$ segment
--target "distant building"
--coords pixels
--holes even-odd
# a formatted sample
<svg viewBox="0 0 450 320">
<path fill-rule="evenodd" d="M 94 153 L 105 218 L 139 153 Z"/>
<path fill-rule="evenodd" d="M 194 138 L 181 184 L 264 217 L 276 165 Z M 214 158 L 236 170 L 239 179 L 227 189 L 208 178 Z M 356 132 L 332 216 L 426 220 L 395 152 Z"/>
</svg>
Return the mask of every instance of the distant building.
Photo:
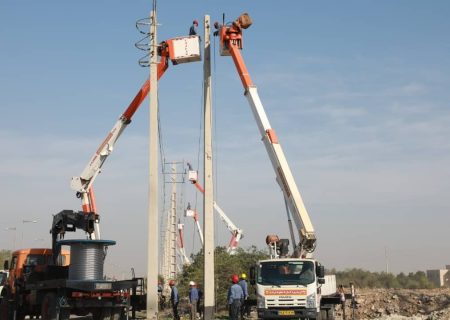
<svg viewBox="0 0 450 320">
<path fill-rule="evenodd" d="M 446 269 L 431 270 L 427 270 L 426 272 L 428 280 L 432 283 L 437 287 L 450 287 L 450 265 L 446 265 Z"/>
</svg>

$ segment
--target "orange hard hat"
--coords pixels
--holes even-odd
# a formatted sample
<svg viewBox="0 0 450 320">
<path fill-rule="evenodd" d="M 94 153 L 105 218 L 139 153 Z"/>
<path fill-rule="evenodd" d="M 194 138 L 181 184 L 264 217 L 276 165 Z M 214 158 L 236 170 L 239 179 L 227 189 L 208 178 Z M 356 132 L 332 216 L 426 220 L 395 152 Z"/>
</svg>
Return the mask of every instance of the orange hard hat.
<svg viewBox="0 0 450 320">
<path fill-rule="evenodd" d="M 231 277 L 231 281 L 234 283 L 238 283 L 239 281 L 239 276 L 237 274 L 233 274 Z"/>
</svg>

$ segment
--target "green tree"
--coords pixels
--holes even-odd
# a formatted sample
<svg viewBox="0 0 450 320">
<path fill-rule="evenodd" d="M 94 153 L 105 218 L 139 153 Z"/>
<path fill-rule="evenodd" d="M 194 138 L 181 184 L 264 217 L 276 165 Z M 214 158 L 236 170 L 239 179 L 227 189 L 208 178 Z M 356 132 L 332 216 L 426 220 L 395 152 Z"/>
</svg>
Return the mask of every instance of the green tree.
<svg viewBox="0 0 450 320">
<path fill-rule="evenodd" d="M 227 302 L 226 303 L 228 289 L 230 285 L 230 278 L 232 274 L 250 273 L 249 272 L 250 267 L 256 263 L 256 261 L 267 258 L 268 254 L 266 252 L 259 250 L 254 246 L 247 249 L 238 248 L 235 255 L 228 254 L 225 247 L 216 247 L 214 261 L 215 259 L 215 284 L 216 306 L 220 309 L 226 308 Z M 204 286 L 203 271 L 203 252 L 201 251 L 198 253 L 191 256 L 192 264 L 183 268 L 177 279 L 179 292 L 182 297 L 188 295 L 189 281 L 195 281 L 199 289 L 203 290 Z"/>
<path fill-rule="evenodd" d="M 350 283 L 354 283 L 357 287 L 368 288 L 407 288 L 411 289 L 426 288 L 432 288 L 433 286 L 428 280 L 424 272 L 420 271 L 406 275 L 403 273 L 396 275 L 383 272 L 379 273 L 354 268 L 352 269 L 348 269 L 344 271 L 335 271 L 337 284 L 347 285 Z"/>
</svg>

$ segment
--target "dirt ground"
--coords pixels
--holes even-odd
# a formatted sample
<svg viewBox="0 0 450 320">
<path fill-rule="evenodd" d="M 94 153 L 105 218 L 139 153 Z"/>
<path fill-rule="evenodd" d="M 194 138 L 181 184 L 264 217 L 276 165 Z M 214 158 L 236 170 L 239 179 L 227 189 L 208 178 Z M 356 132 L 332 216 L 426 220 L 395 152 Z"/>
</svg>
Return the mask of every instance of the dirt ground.
<svg viewBox="0 0 450 320">
<path fill-rule="evenodd" d="M 450 288 L 445 289 L 422 289 L 418 290 L 400 289 L 359 289 L 356 293 L 356 308 L 354 311 L 354 318 L 352 317 L 353 313 L 351 306 L 351 301 L 347 300 L 346 315 L 346 319 L 369 320 L 450 320 Z M 171 314 L 170 309 L 165 309 L 161 315 L 161 319 L 171 319 Z M 338 306 L 336 312 L 336 320 L 342 320 L 342 309 Z M 227 319 L 226 313 L 216 315 L 216 319 Z M 186 314 L 182 314 L 182 320 L 188 320 L 189 316 Z M 146 315 L 139 313 L 139 318 L 144 319 Z M 252 319 L 256 319 L 256 312 L 252 312 Z"/>
<path fill-rule="evenodd" d="M 450 288 L 445 289 L 421 289 L 417 290 L 401 289 L 361 289 L 357 292 L 355 315 L 354 319 L 404 320 L 408 319 L 419 320 L 450 320 Z M 346 319 L 352 319 L 351 301 L 347 301 L 346 315 Z M 338 319 L 342 319 L 342 309 L 338 307 L 336 314 Z"/>
</svg>

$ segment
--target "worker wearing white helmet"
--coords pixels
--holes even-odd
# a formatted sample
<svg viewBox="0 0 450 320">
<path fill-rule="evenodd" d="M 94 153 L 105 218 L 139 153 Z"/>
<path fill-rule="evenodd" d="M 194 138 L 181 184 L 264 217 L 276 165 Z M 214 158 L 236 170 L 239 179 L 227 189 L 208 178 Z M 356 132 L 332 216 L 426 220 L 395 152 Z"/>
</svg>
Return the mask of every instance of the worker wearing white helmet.
<svg viewBox="0 0 450 320">
<path fill-rule="evenodd" d="M 190 320 L 196 320 L 197 318 L 197 303 L 199 299 L 199 295 L 198 290 L 196 287 L 196 283 L 194 281 L 190 281 L 189 284 L 189 292 L 190 312 L 191 310 L 190 316 Z"/>
</svg>

